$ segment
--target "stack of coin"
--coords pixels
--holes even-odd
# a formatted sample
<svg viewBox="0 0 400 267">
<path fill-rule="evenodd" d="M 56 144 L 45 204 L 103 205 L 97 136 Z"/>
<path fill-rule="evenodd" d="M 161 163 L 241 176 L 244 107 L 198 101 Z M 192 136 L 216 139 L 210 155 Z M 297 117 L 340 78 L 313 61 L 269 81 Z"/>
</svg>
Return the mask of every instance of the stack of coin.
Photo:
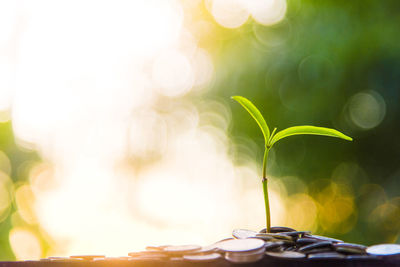
<svg viewBox="0 0 400 267">
<path fill-rule="evenodd" d="M 267 233 L 265 229 L 258 232 L 244 229 L 235 229 L 232 233 L 233 238 L 224 239 L 208 246 L 188 245 L 172 246 L 174 245 L 152 246 L 148 246 L 145 251 L 134 252 L 128 253 L 129 257 L 108 258 L 102 255 L 80 255 L 68 257 L 49 257 L 40 261 L 62 262 L 83 261 L 109 261 L 166 262 L 164 261 L 177 262 L 183 261 L 190 262 L 209 262 L 225 260 L 234 263 L 250 263 L 262 260 L 267 261 L 273 259 L 297 260 L 302 261 L 309 260 L 311 261 L 320 260 L 324 261 L 333 259 L 348 260 L 376 260 L 384 262 L 388 259 L 400 260 L 400 245 L 396 244 L 380 244 L 367 247 L 359 244 L 346 243 L 341 240 L 312 234 L 308 231 L 297 231 L 294 229 L 286 227 L 271 227 L 271 231 Z"/>
<path fill-rule="evenodd" d="M 234 263 L 250 263 L 262 260 L 265 256 L 267 258 L 320 260 L 335 259 L 343 259 L 354 260 L 358 259 L 369 260 L 375 260 L 384 257 L 392 257 L 400 254 L 400 245 L 392 244 L 385 244 L 368 247 L 362 245 L 347 243 L 338 239 L 311 234 L 309 231 L 297 231 L 294 229 L 286 227 L 272 227 L 269 233 L 264 229 L 259 232 L 245 229 L 237 229 L 233 230 L 232 235 L 234 239 L 230 238 L 220 241 L 206 247 L 202 247 L 194 245 L 182 246 L 169 246 L 147 247 L 147 251 L 141 252 L 129 253 L 133 260 L 141 260 L 148 259 L 157 260 L 184 261 L 201 262 L 214 261 L 222 258 Z"/>
<path fill-rule="evenodd" d="M 179 261 L 202 262 L 208 262 L 217 260 L 221 258 L 221 254 L 217 253 L 217 249 L 215 245 L 203 247 L 196 245 L 185 245 L 177 246 L 169 245 L 167 246 L 150 246 L 146 247 L 146 251 L 136 252 L 132 252 L 128 254 L 131 258 L 130 260 L 135 261 L 144 261 L 148 260 L 157 261 L 163 260 L 174 261 L 174 262 Z"/>
<path fill-rule="evenodd" d="M 70 262 L 83 261 L 83 259 L 79 259 L 67 257 L 61 257 L 51 256 L 51 257 L 40 259 L 40 261 L 53 262 Z"/>
<path fill-rule="evenodd" d="M 245 239 L 241 239 L 229 240 L 219 243 L 218 247 L 220 250 L 225 252 L 225 259 L 232 262 L 237 263 L 248 263 L 255 262 L 260 260 L 264 257 L 265 247 L 264 248 L 265 243 L 263 240 L 254 238 L 247 238 Z"/>
</svg>

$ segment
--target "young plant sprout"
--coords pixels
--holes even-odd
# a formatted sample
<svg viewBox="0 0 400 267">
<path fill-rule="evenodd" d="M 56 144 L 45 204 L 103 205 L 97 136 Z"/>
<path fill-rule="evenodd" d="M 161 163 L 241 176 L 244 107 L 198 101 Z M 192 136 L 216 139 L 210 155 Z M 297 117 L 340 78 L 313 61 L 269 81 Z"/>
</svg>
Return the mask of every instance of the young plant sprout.
<svg viewBox="0 0 400 267">
<path fill-rule="evenodd" d="M 270 130 L 264 118 L 260 112 L 253 103 L 244 97 L 240 96 L 232 96 L 232 99 L 236 100 L 240 104 L 246 109 L 257 123 L 261 130 L 264 137 L 265 143 L 264 158 L 263 156 L 262 176 L 263 190 L 265 203 L 266 215 L 266 226 L 267 232 L 270 232 L 271 225 L 270 220 L 270 210 L 268 194 L 268 189 L 266 171 L 267 164 L 268 154 L 273 145 L 280 140 L 286 137 L 297 135 L 320 135 L 340 138 L 345 140 L 352 141 L 351 137 L 345 135 L 337 130 L 323 127 L 309 126 L 308 125 L 302 126 L 296 126 L 285 129 L 276 133 L 276 127 L 270 134 Z"/>
</svg>

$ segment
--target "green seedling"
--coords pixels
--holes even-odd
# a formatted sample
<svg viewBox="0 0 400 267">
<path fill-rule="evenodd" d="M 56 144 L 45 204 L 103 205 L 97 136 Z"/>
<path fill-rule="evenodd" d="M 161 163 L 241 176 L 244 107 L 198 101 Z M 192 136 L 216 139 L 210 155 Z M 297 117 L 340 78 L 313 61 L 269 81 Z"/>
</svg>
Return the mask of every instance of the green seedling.
<svg viewBox="0 0 400 267">
<path fill-rule="evenodd" d="M 265 143 L 265 147 L 263 160 L 262 173 L 262 180 L 264 197 L 266 213 L 266 226 L 267 232 L 270 232 L 270 210 L 268 194 L 268 180 L 266 174 L 267 163 L 268 157 L 268 153 L 275 143 L 284 138 L 295 135 L 318 135 L 334 137 L 340 138 L 345 140 L 352 141 L 351 137 L 345 135 L 337 130 L 323 127 L 309 126 L 308 125 L 302 126 L 296 126 L 285 129 L 276 133 L 276 127 L 271 133 L 269 128 L 264 118 L 260 112 L 253 103 L 244 97 L 240 96 L 232 96 L 232 99 L 236 100 L 240 104 L 246 109 L 257 123 L 261 130 L 264 137 Z"/>
</svg>

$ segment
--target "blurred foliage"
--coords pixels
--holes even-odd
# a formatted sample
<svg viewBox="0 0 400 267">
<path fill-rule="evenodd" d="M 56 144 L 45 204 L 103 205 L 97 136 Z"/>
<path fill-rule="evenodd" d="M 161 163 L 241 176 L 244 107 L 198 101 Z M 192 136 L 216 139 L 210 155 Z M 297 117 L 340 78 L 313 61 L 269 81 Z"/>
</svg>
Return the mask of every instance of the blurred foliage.
<svg viewBox="0 0 400 267">
<path fill-rule="evenodd" d="M 349 191 L 350 198 L 354 198 L 355 206 L 342 225 L 327 227 L 323 213 L 319 213 L 318 232 L 351 241 L 367 244 L 382 242 L 399 242 L 399 227 L 400 209 L 398 197 L 400 193 L 400 143 L 397 137 L 400 118 L 399 102 L 400 98 L 400 50 L 398 30 L 400 19 L 396 14 L 400 9 L 400 2 L 389 1 L 384 4 L 374 1 L 304 1 L 290 0 L 288 4 L 286 18 L 278 24 L 266 27 L 251 21 L 238 30 L 222 30 L 227 37 L 221 41 L 215 53 L 218 57 L 217 80 L 209 96 L 227 99 L 232 95 L 242 95 L 248 97 L 258 106 L 270 125 L 276 125 L 279 130 L 288 126 L 308 124 L 335 128 L 353 137 L 355 142 L 350 143 L 323 137 L 296 137 L 282 142 L 275 147 L 275 164 L 269 169 L 269 175 L 277 178 L 290 175 L 298 176 L 312 189 L 308 193 L 319 203 L 317 194 L 334 185 Z M 233 112 L 232 137 L 245 136 L 257 142 L 261 178 L 261 169 L 263 141 L 257 126 L 239 106 L 230 103 Z M 354 106 L 357 93 L 377 95 L 375 103 Z M 239 149 L 234 154 L 239 162 L 246 152 Z M 381 117 L 375 115 L 376 103 L 381 106 Z M 296 193 L 296 188 L 289 188 L 290 192 Z M 376 123 L 367 124 L 376 117 Z M 335 198 L 338 209 L 343 210 Z M 330 192 L 331 196 L 339 194 Z M 365 124 L 358 120 L 365 120 Z"/>
<path fill-rule="evenodd" d="M 17 147 L 13 134 L 11 122 L 0 123 L 0 151 L 4 152 L 4 157 L 1 158 L 0 163 L 0 175 L 10 177 L 14 185 L 12 191 L 14 191 L 18 186 L 27 181 L 30 167 L 32 161 L 39 161 L 38 155 L 34 152 L 25 150 L 24 152 L 21 148 Z M 9 243 L 9 232 L 16 224 L 15 219 L 17 216 L 17 210 L 14 197 L 11 195 L 11 202 L 9 207 L 4 211 L 2 213 L 0 217 L 0 260 L 10 260 L 15 259 Z M 31 226 L 33 230 L 37 226 Z"/>
</svg>

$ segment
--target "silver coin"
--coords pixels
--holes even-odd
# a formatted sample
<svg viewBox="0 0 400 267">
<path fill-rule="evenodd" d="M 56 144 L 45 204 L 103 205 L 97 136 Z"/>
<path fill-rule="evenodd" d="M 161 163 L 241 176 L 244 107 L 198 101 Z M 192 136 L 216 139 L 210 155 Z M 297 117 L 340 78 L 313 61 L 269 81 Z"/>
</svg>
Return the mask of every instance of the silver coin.
<svg viewBox="0 0 400 267">
<path fill-rule="evenodd" d="M 265 242 L 265 244 L 264 248 L 269 251 L 271 250 L 275 250 L 277 248 L 283 247 L 284 243 L 283 241 L 273 242 L 267 241 L 269 242 Z"/>
<path fill-rule="evenodd" d="M 84 261 L 84 259 L 80 258 L 76 258 L 60 257 L 48 257 L 51 261 L 64 262 L 79 261 Z"/>
<path fill-rule="evenodd" d="M 48 260 L 43 259 L 43 261 L 58 261 L 62 262 L 79 261 L 83 261 L 83 259 L 72 259 L 68 257 L 51 256 L 46 259 Z M 41 260 L 42 262 L 42 259 Z"/>
<path fill-rule="evenodd" d="M 307 256 L 309 257 L 307 258 L 312 259 L 341 259 L 346 257 L 345 255 L 335 252 L 324 252 L 322 253 L 311 254 Z"/>
<path fill-rule="evenodd" d="M 285 251 L 281 252 L 266 252 L 265 254 L 273 257 L 284 258 L 304 258 L 307 256 L 304 254 L 299 252 L 291 251 Z"/>
<path fill-rule="evenodd" d="M 335 252 L 332 247 L 324 247 L 320 248 L 316 248 L 309 250 L 305 251 L 301 251 L 304 253 L 308 255 L 310 254 L 314 254 L 330 252 Z"/>
<path fill-rule="evenodd" d="M 217 245 L 223 242 L 230 240 L 234 240 L 234 238 L 233 238 L 229 237 L 231 238 L 226 238 L 218 241 L 208 246 L 215 246 L 213 247 L 217 248 Z"/>
<path fill-rule="evenodd" d="M 370 260 L 368 261 L 375 260 L 380 260 L 379 256 L 374 255 L 362 254 L 363 255 L 359 254 L 355 254 L 351 255 L 347 255 L 346 258 L 346 259 L 353 260 Z"/>
<path fill-rule="evenodd" d="M 163 251 L 164 249 L 165 248 L 169 246 L 170 245 L 162 245 L 160 246 L 147 246 L 145 249 L 149 251 Z"/>
<path fill-rule="evenodd" d="M 103 255 L 74 255 L 69 257 L 72 259 L 79 259 L 88 260 L 92 260 L 96 258 L 105 258 L 105 256 Z"/>
<path fill-rule="evenodd" d="M 302 245 L 307 245 L 313 243 L 320 242 L 321 240 L 316 239 L 312 238 L 302 237 L 303 238 L 298 238 L 296 241 L 297 244 Z"/>
<path fill-rule="evenodd" d="M 341 243 L 345 241 L 343 241 L 338 239 L 332 238 L 316 235 L 306 235 L 306 237 L 311 238 L 312 238 L 324 241 L 329 241 L 335 243 Z"/>
<path fill-rule="evenodd" d="M 231 262 L 238 263 L 250 263 L 255 262 L 261 260 L 264 256 L 264 251 L 260 251 L 262 252 L 253 253 L 233 252 L 229 252 L 225 253 L 225 259 Z"/>
<path fill-rule="evenodd" d="M 295 237 L 307 235 L 311 234 L 311 232 L 309 231 L 293 231 L 291 232 L 279 232 L 279 234 L 283 235 L 292 236 L 290 237 Z"/>
<path fill-rule="evenodd" d="M 152 257 L 163 256 L 166 254 L 162 251 L 149 251 L 145 250 L 147 251 L 133 252 L 131 252 L 127 254 L 131 257 L 136 257 L 147 256 Z"/>
<path fill-rule="evenodd" d="M 355 254 L 351 255 L 348 255 L 347 254 L 346 259 L 353 260 L 370 260 L 368 261 L 375 260 L 379 260 L 379 257 L 375 255 L 359 254 Z"/>
<path fill-rule="evenodd" d="M 256 254 L 264 253 L 265 252 L 265 248 L 263 246 L 262 248 L 254 250 L 248 251 L 232 252 L 229 253 L 235 253 L 235 255 L 240 256 L 252 256 Z"/>
<path fill-rule="evenodd" d="M 207 246 L 201 247 L 201 249 L 193 251 L 191 251 L 184 254 L 186 255 L 192 255 L 205 254 L 209 254 L 217 251 L 216 245 L 214 243 L 213 245 L 209 245 Z"/>
<path fill-rule="evenodd" d="M 302 247 L 298 250 L 303 252 L 307 251 L 317 248 L 328 247 L 332 246 L 332 242 L 328 241 L 322 241 L 320 242 L 312 243 L 308 245 Z"/>
<path fill-rule="evenodd" d="M 217 244 L 217 247 L 221 250 L 228 252 L 240 252 L 256 250 L 264 247 L 265 242 L 260 239 L 251 238 L 247 239 L 236 239 L 224 241 Z"/>
<path fill-rule="evenodd" d="M 238 239 L 243 239 L 251 237 L 255 237 L 257 234 L 257 232 L 251 230 L 241 229 L 234 229 L 232 233 L 233 236 Z"/>
<path fill-rule="evenodd" d="M 218 248 L 219 244 L 229 240 L 234 240 L 234 238 L 226 238 L 221 240 L 220 240 L 212 244 L 207 246 L 207 247 L 212 248 L 213 248 L 213 252 L 224 252 Z"/>
<path fill-rule="evenodd" d="M 184 259 L 188 261 L 197 262 L 208 262 L 217 260 L 222 257 L 221 256 L 219 253 L 210 253 L 212 254 L 194 255 L 184 255 L 183 258 Z"/>
<path fill-rule="evenodd" d="M 265 241 L 271 241 L 278 240 L 273 237 L 266 235 L 259 235 L 254 237 L 249 237 L 252 238 L 261 239 Z"/>
<path fill-rule="evenodd" d="M 341 252 L 352 254 L 365 254 L 366 249 L 367 247 L 362 245 L 349 243 L 337 243 L 333 245 L 336 250 L 336 251 Z"/>
<path fill-rule="evenodd" d="M 194 252 L 200 250 L 201 248 L 201 246 L 195 245 L 181 245 L 179 246 L 168 246 L 163 249 L 163 251 L 168 253 L 175 254 L 182 254 L 190 252 Z"/>
<path fill-rule="evenodd" d="M 400 245 L 398 244 L 378 244 L 380 245 L 375 245 L 371 246 L 366 249 L 366 252 L 373 255 L 383 256 L 390 255 L 395 255 L 400 254 Z"/>
</svg>

